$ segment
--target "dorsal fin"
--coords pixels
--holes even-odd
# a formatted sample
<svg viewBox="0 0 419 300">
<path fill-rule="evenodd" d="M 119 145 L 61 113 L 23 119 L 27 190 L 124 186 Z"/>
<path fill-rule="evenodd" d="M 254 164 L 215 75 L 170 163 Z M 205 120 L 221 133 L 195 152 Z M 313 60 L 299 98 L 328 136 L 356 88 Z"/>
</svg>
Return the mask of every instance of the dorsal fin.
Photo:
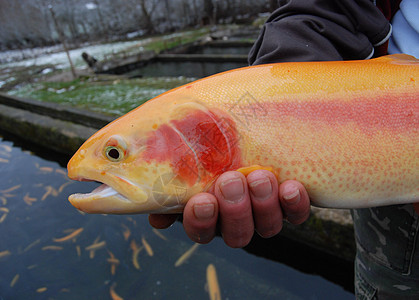
<svg viewBox="0 0 419 300">
<path fill-rule="evenodd" d="M 405 54 L 391 54 L 393 55 L 388 55 L 373 59 L 375 61 L 379 62 L 383 62 L 403 64 L 419 64 L 419 59 L 418 59 L 413 56 Z"/>
</svg>

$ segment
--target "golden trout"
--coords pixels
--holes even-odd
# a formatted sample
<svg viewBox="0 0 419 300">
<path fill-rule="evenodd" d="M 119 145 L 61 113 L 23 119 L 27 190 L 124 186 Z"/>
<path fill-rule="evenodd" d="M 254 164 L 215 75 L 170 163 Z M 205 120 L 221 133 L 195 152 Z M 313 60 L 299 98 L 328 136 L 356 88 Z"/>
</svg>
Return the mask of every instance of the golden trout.
<svg viewBox="0 0 419 300">
<path fill-rule="evenodd" d="M 248 67 L 217 74 L 171 90 L 147 102 L 101 129 L 85 142 L 68 163 L 68 176 L 75 180 L 92 180 L 105 183 L 91 193 L 70 195 L 69 200 L 76 208 L 89 213 L 180 213 L 191 195 L 207 190 L 221 173 L 230 170 L 240 170 L 245 173 L 252 169 L 265 168 L 272 170 L 280 182 L 290 179 L 296 179 L 305 185 L 313 205 L 334 208 L 357 208 L 419 202 L 419 60 L 407 55 L 394 55 L 365 61 L 281 63 Z"/>
</svg>

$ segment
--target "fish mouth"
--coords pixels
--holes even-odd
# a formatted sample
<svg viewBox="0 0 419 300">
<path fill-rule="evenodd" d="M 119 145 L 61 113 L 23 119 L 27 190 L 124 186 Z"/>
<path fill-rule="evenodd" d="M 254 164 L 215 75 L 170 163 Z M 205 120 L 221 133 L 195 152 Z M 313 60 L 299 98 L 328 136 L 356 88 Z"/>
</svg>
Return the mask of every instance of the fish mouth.
<svg viewBox="0 0 419 300">
<path fill-rule="evenodd" d="M 79 193 L 73 194 L 68 197 L 69 202 L 75 207 L 83 212 L 96 214 L 123 214 L 138 213 L 139 205 L 146 203 L 148 199 L 148 195 L 144 191 L 137 189 L 135 202 L 129 199 L 107 184 L 102 184 L 91 192 L 85 194 Z"/>
</svg>

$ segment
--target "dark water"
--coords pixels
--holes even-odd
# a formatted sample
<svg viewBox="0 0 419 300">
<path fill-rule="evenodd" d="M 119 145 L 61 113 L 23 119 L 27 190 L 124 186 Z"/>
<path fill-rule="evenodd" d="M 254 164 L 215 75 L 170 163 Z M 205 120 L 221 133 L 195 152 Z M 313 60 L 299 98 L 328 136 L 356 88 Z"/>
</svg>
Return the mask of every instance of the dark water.
<svg viewBox="0 0 419 300">
<path fill-rule="evenodd" d="M 246 63 L 226 62 L 167 62 L 169 61 L 162 62 L 157 61 L 149 63 L 145 66 L 138 69 L 125 74 L 126 76 L 133 77 L 156 77 L 173 76 L 177 77 L 179 76 L 200 78 L 212 75 L 221 72 L 229 70 L 246 66 Z"/>
<path fill-rule="evenodd" d="M 250 254 L 242 249 L 229 249 L 219 237 L 208 245 L 200 245 L 192 256 L 180 267 L 173 266 L 178 258 L 193 245 L 178 222 L 168 229 L 159 232 L 162 236 L 152 230 L 145 215 L 119 216 L 91 215 L 81 214 L 68 203 L 67 197 L 70 193 L 91 191 L 98 184 L 73 182 L 67 179 L 65 169 L 56 162 L 37 156 L 16 146 L 11 142 L 0 137 L 0 299 L 111 299 L 111 287 L 122 299 L 208 299 L 206 288 L 206 267 L 212 263 L 216 268 L 222 299 L 353 299 L 353 295 L 341 287 L 317 275 L 306 274 L 283 264 Z M 139 270 L 133 263 L 133 243 L 141 247 L 146 240 L 154 252 L 152 257 L 143 248 L 138 255 Z M 73 233 L 77 229 L 81 233 L 65 241 L 55 240 Z M 300 258 L 302 264 L 310 264 L 310 254 Z M 99 247 L 92 257 L 88 247 L 93 244 Z M 43 156 L 50 157 L 46 151 Z"/>
<path fill-rule="evenodd" d="M 230 54 L 247 55 L 249 52 L 251 47 L 220 47 L 212 46 L 210 47 L 202 47 L 193 52 L 195 54 Z"/>
</svg>

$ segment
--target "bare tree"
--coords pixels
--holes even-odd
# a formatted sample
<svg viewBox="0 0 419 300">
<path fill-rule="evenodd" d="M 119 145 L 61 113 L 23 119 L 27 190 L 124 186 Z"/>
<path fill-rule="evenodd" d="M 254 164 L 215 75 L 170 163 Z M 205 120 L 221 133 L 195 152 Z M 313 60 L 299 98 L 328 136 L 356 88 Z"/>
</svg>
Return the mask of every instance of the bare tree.
<svg viewBox="0 0 419 300">
<path fill-rule="evenodd" d="M 193 9 L 194 21 L 195 24 L 199 24 L 200 20 L 200 16 L 197 3 L 197 0 L 192 0 Z"/>
<path fill-rule="evenodd" d="M 100 31 L 102 34 L 107 32 L 107 29 L 103 17 L 100 6 L 99 1 L 95 0 L 93 0 L 93 2 L 96 6 L 97 16 L 98 14 L 98 19 L 100 26 Z M 107 36 L 108 35 L 104 36 L 107 37 Z"/>
<path fill-rule="evenodd" d="M 67 47 L 64 35 L 59 26 L 52 5 L 50 5 L 49 8 L 55 26 L 58 33 L 60 37 L 61 43 L 62 43 L 68 59 L 71 69 L 72 74 L 74 79 L 76 78 L 76 74 L 75 69 L 70 56 L 69 53 L 68 47 Z"/>
<path fill-rule="evenodd" d="M 169 2 L 168 0 L 164 0 L 165 8 L 165 13 L 168 24 L 169 30 L 173 30 L 174 28 L 171 16 L 173 13 L 173 12 L 170 7 Z"/>
<path fill-rule="evenodd" d="M 214 15 L 214 5 L 212 0 L 204 0 L 204 23 L 211 24 L 215 24 Z"/>
<path fill-rule="evenodd" d="M 75 7 L 74 3 L 69 1 L 65 1 L 64 8 L 63 12 L 60 19 L 61 23 L 61 24 L 65 24 L 68 30 L 63 30 L 65 33 L 68 32 L 68 38 L 73 41 L 77 43 L 79 35 L 77 26 L 75 20 Z"/>
<path fill-rule="evenodd" d="M 157 6 L 158 1 L 154 0 L 153 1 L 149 0 L 150 1 L 143 0 L 139 0 L 139 2 L 141 9 L 143 20 L 143 22 L 146 32 L 150 34 L 150 33 L 154 33 L 156 32 L 155 28 L 153 24 L 152 17 L 151 17 L 154 11 Z"/>
<path fill-rule="evenodd" d="M 269 8 L 270 12 L 273 12 L 278 6 L 278 4 L 276 0 L 269 0 Z"/>
<path fill-rule="evenodd" d="M 182 0 L 181 7 L 182 5 L 183 13 L 183 18 L 180 19 L 183 20 L 182 25 L 182 26 L 186 26 L 190 25 L 194 23 L 194 19 L 195 18 L 191 17 L 191 11 L 190 4 L 187 2 L 189 1 Z"/>
<path fill-rule="evenodd" d="M 236 0 L 226 0 L 226 9 L 230 16 L 233 22 L 237 21 L 236 20 Z"/>
</svg>

